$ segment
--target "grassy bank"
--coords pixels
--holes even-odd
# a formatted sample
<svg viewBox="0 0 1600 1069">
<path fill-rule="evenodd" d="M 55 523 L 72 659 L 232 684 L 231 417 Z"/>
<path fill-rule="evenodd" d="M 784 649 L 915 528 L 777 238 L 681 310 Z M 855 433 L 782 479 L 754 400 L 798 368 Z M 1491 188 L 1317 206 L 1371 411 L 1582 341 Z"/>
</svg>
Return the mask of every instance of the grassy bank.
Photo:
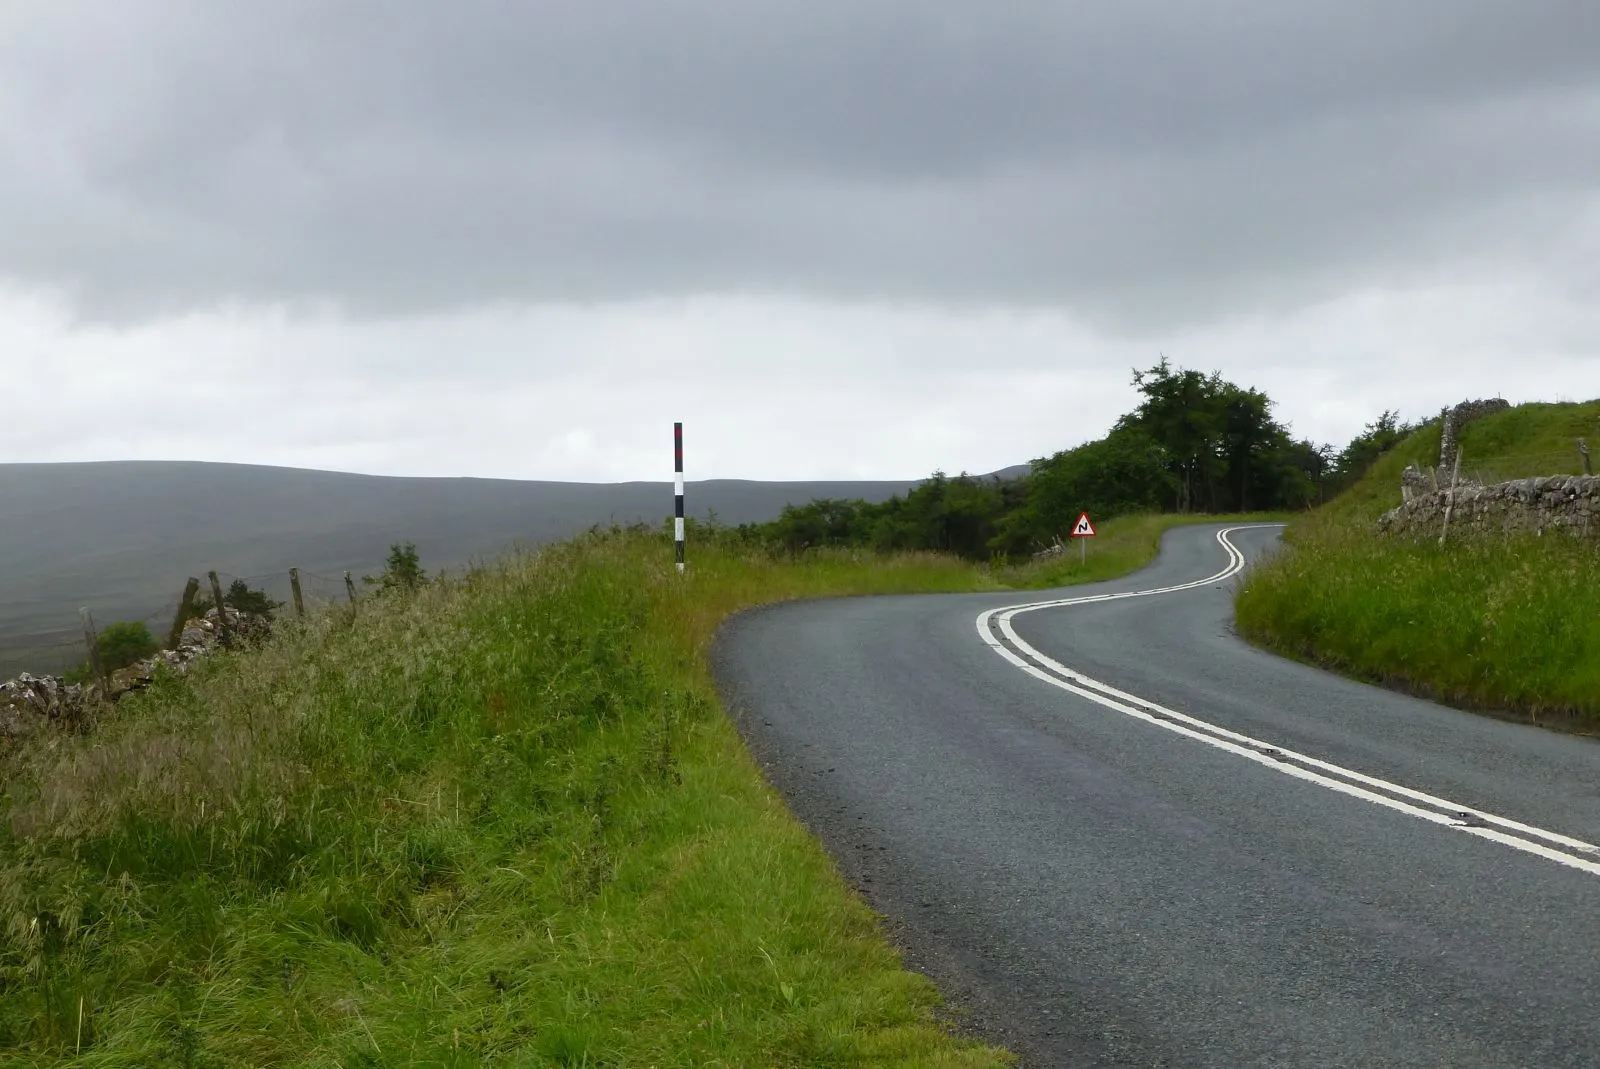
<svg viewBox="0 0 1600 1069">
<path fill-rule="evenodd" d="M 821 593 L 969 588 L 982 579 L 971 568 L 932 558 L 859 561 L 831 556 L 793 564 L 702 551 L 687 583 L 663 566 L 659 540 L 627 536 L 590 539 L 429 588 L 414 599 L 366 602 L 354 626 L 336 615 L 129 700 L 92 734 L 11 756 L 0 839 L 0 1049 L 18 1064 L 151 1065 L 650 1065 L 1003 1064 L 1002 1056 L 941 1029 L 930 984 L 902 970 L 871 916 L 762 781 L 715 702 L 702 656 L 716 624 L 728 611 L 763 599 Z"/>
<path fill-rule="evenodd" d="M 1287 550 L 1250 572 L 1238 595 L 1237 614 L 1241 633 L 1270 649 L 1372 681 L 1395 685 L 1459 705 L 1600 731 L 1600 546 L 1563 535 L 1514 537 L 1453 535 L 1443 548 L 1433 539 L 1403 539 L 1378 535 L 1372 521 L 1400 501 L 1400 471 L 1409 463 L 1437 459 L 1439 427 L 1423 428 L 1385 457 L 1347 494 L 1290 526 Z M 1487 458 L 1514 477 L 1549 472 L 1566 456 L 1570 471 L 1578 459 L 1571 439 L 1594 430 L 1600 402 L 1582 404 L 1528 405 L 1469 424 L 1460 437 L 1465 456 Z"/>
<path fill-rule="evenodd" d="M 1581 470 L 1575 439 L 1587 436 L 1593 449 L 1600 440 L 1600 399 L 1581 403 L 1529 403 L 1470 423 L 1458 434 L 1464 478 L 1481 474 L 1485 482 L 1557 474 L 1577 474 Z M 1438 463 L 1441 441 L 1441 425 L 1436 421 L 1425 426 L 1382 456 L 1357 484 L 1308 518 L 1313 526 L 1325 520 L 1356 524 L 1377 519 L 1383 512 L 1400 504 L 1402 472 L 1412 463 L 1426 470 Z"/>
<path fill-rule="evenodd" d="M 1109 523 L 1089 557 L 1002 571 L 942 558 L 819 552 L 792 558 L 749 547 L 697 545 L 688 576 L 673 573 L 668 542 L 635 533 L 599 535 L 429 586 L 415 596 L 365 600 L 356 619 L 337 612 L 281 632 L 261 649 L 215 656 L 186 679 L 162 680 L 81 736 L 53 736 L 0 756 L 0 1059 L 16 1065 L 332 1066 L 471 1065 L 1002 1065 L 1007 1056 L 951 1034 L 930 982 L 903 969 L 872 915 L 765 783 L 715 700 L 706 656 L 717 626 L 732 612 L 768 601 L 818 595 L 975 590 L 1113 576 L 1148 561 L 1174 517 Z"/>
<path fill-rule="evenodd" d="M 1434 540 L 1394 541 L 1343 525 L 1300 532 L 1291 550 L 1250 573 L 1237 599 L 1237 623 L 1244 636 L 1280 652 L 1372 681 L 1399 686 L 1454 704 L 1600 729 L 1600 547 L 1571 538 L 1454 539 L 1444 548 Z"/>
</svg>

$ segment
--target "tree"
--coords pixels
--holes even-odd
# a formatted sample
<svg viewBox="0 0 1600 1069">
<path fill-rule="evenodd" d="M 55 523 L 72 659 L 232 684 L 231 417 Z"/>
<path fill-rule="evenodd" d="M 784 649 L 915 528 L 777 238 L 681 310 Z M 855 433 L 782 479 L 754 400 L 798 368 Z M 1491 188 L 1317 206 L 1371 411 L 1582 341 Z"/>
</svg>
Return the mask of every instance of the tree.
<svg viewBox="0 0 1600 1069">
<path fill-rule="evenodd" d="M 767 526 L 767 536 L 793 552 L 815 546 L 859 546 L 865 544 L 870 534 L 869 520 L 874 516 L 874 507 L 861 500 L 818 499 L 807 504 L 785 506 L 778 519 Z"/>
<path fill-rule="evenodd" d="M 1165 356 L 1151 369 L 1133 371 L 1133 383 L 1145 399 L 1137 409 L 1119 422 L 1119 427 L 1141 427 L 1165 451 L 1168 469 L 1176 476 L 1177 511 L 1193 511 L 1201 497 L 1209 498 L 1217 480 L 1220 443 L 1223 433 L 1224 415 L 1220 396 L 1223 384 L 1218 373 L 1208 377 L 1189 369 L 1174 370 Z"/>
<path fill-rule="evenodd" d="M 869 545 L 881 550 L 928 550 L 953 553 L 973 560 L 987 559 L 1007 497 L 1001 480 L 985 480 L 965 473 L 953 478 L 937 471 L 902 497 L 895 496 L 878 509 L 872 523 Z"/>
<path fill-rule="evenodd" d="M 1133 382 L 1145 399 L 1135 411 L 1119 421 L 1119 428 L 1142 427 L 1164 452 L 1167 470 L 1174 476 L 1176 491 L 1174 506 L 1178 511 L 1206 510 L 1216 512 L 1302 507 L 1313 495 L 1302 459 L 1287 429 L 1270 415 L 1274 402 L 1262 391 L 1239 387 L 1214 372 L 1208 376 L 1192 370 L 1174 369 L 1164 355 L 1154 368 L 1134 371 Z"/>
<path fill-rule="evenodd" d="M 1106 437 L 1034 462 L 1026 526 L 1038 542 L 1064 535 L 1083 511 L 1101 520 L 1136 511 L 1159 511 L 1174 499 L 1178 479 L 1168 469 L 1165 452 L 1141 425 L 1117 427 Z"/>
<path fill-rule="evenodd" d="M 1273 402 L 1263 391 L 1239 386 L 1212 373 L 1174 367 L 1164 355 L 1154 367 L 1132 371 L 1141 400 L 1136 409 L 1120 418 L 1106 437 L 1034 461 L 1027 477 L 1008 481 L 937 472 L 905 494 L 875 505 L 864 501 L 821 501 L 785 508 L 777 522 L 740 527 L 740 536 L 796 550 L 818 546 L 856 546 L 885 551 L 932 550 L 978 559 L 1021 556 L 1066 533 L 1081 511 L 1101 520 L 1132 512 L 1189 511 L 1232 512 L 1304 508 L 1320 498 L 1333 460 L 1331 448 L 1293 439 L 1287 426 L 1273 418 Z"/>
<path fill-rule="evenodd" d="M 274 601 L 261 589 L 250 587 L 244 579 L 234 579 L 223 596 L 224 605 L 247 615 L 270 618 L 282 603 Z M 201 595 L 192 602 L 189 614 L 190 618 L 202 617 L 213 607 L 210 598 Z"/>
<path fill-rule="evenodd" d="M 427 583 L 427 575 L 421 567 L 418 553 L 414 543 L 392 543 L 384 573 L 378 576 L 363 576 L 363 583 L 380 586 L 379 593 L 402 592 L 414 592 Z"/>
<path fill-rule="evenodd" d="M 281 604 L 272 600 L 263 590 L 249 587 L 245 580 L 235 578 L 223 598 L 226 605 L 249 615 L 270 617 Z"/>
<path fill-rule="evenodd" d="M 1382 455 L 1416 431 L 1421 425 L 1401 422 L 1397 411 L 1385 410 L 1377 419 L 1365 425 L 1362 432 L 1354 437 L 1348 445 L 1332 459 L 1332 479 L 1336 490 L 1346 489 L 1360 479 Z"/>
</svg>

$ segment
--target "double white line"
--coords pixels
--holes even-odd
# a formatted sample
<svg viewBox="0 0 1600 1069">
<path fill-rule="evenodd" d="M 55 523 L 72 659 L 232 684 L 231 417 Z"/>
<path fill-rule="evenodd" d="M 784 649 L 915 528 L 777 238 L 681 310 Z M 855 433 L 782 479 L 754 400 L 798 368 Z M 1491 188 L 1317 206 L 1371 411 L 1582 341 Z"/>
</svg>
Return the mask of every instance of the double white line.
<svg viewBox="0 0 1600 1069">
<path fill-rule="evenodd" d="M 983 641 L 1014 666 L 1047 683 L 1122 714 L 1256 763 L 1276 772 L 1454 830 L 1485 839 L 1595 875 L 1600 875 L 1600 847 L 1352 770 L 1209 723 L 1126 692 L 1070 669 L 1023 641 L 1011 624 L 1020 613 L 1174 593 L 1224 581 L 1242 571 L 1246 559 L 1228 537 L 1237 531 L 1275 525 L 1254 525 L 1222 529 L 1216 538 L 1229 557 L 1227 567 L 1215 574 L 1189 583 L 1121 593 L 1043 601 L 989 610 L 977 617 L 976 626 Z"/>
</svg>

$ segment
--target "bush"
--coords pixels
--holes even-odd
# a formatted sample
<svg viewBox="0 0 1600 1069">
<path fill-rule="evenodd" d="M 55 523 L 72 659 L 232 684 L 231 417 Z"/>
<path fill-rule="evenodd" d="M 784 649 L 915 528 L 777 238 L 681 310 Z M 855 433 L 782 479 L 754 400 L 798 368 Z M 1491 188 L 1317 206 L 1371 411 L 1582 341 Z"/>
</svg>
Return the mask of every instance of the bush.
<svg viewBox="0 0 1600 1069">
<path fill-rule="evenodd" d="M 136 621 L 120 621 L 110 625 L 99 635 L 99 644 L 102 661 L 107 671 L 115 671 L 152 656 L 160 648 L 145 623 Z"/>
<path fill-rule="evenodd" d="M 402 592 L 414 592 L 427 583 L 427 575 L 420 565 L 420 558 L 414 543 L 392 543 L 385 571 L 379 576 L 363 576 L 364 584 L 380 586 L 379 593 Z"/>
<path fill-rule="evenodd" d="M 119 621 L 106 627 L 99 635 L 99 647 L 104 669 L 110 673 L 151 657 L 160 649 L 145 623 L 137 621 Z M 91 663 L 87 662 L 64 673 L 63 677 L 66 683 L 93 683 L 94 675 Z"/>
<path fill-rule="evenodd" d="M 282 604 L 271 599 L 264 590 L 250 587 L 245 580 L 235 578 L 223 597 L 224 605 L 250 616 L 261 616 L 270 618 Z M 199 596 L 192 602 L 189 614 L 190 619 L 202 617 L 214 607 L 209 597 Z"/>
</svg>

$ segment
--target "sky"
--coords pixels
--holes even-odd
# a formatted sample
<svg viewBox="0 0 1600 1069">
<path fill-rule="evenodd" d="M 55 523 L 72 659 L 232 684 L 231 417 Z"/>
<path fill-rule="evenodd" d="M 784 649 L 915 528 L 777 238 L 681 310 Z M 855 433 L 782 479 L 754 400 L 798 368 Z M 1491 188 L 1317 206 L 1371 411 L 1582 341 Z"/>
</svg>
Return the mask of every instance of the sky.
<svg viewBox="0 0 1600 1069">
<path fill-rule="evenodd" d="M 670 478 L 671 422 L 684 420 L 689 478 L 892 478 L 1001 469 L 1098 437 L 1137 402 L 1130 374 L 1163 358 L 1267 391 L 1296 436 L 1340 445 L 1386 408 L 1414 420 L 1469 397 L 1577 401 L 1600 395 L 1600 10 L 1594 0 L 1120 0 L 1116 4 L 1033 0 L 681 0 L 666 2 L 343 0 L 3 0 L 0 4 L 0 373 L 11 386 L 0 428 L 0 462 L 142 459 L 218 460 L 389 474 L 607 481 Z"/>
</svg>

